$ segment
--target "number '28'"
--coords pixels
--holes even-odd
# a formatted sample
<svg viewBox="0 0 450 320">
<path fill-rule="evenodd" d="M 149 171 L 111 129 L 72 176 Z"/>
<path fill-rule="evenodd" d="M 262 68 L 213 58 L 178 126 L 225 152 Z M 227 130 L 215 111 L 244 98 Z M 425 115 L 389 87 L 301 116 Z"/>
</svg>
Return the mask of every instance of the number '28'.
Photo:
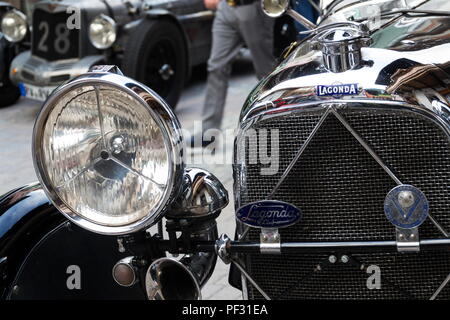
<svg viewBox="0 0 450 320">
<path fill-rule="evenodd" d="M 70 47 L 70 42 L 69 38 L 70 32 L 67 27 L 65 23 L 58 23 L 55 28 L 55 34 L 56 36 L 53 43 L 53 47 L 55 51 L 59 54 L 64 55 L 69 51 Z M 38 44 L 38 50 L 42 52 L 48 52 L 48 47 L 47 40 L 49 36 L 50 31 L 50 27 L 47 21 L 42 21 L 38 26 L 39 31 L 43 34 Z"/>
</svg>

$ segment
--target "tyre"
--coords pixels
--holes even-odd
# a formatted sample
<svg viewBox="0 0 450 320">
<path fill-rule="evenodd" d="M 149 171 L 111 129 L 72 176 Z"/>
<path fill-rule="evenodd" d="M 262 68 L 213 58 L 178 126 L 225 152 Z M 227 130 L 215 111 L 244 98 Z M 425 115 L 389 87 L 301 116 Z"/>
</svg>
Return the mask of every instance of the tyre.
<svg viewBox="0 0 450 320">
<path fill-rule="evenodd" d="M 187 59 L 187 51 L 182 33 L 174 23 L 167 19 L 152 20 L 144 19 L 140 23 L 133 31 L 129 39 L 126 47 L 122 64 L 122 69 L 125 75 L 143 83 L 156 92 L 174 109 L 178 101 L 185 82 L 186 75 L 188 70 Z"/>
<path fill-rule="evenodd" d="M 0 108 L 6 107 L 11 105 L 15 103 L 20 97 L 20 91 L 18 87 L 10 83 L 8 83 L 1 87 L 0 88 Z"/>
</svg>

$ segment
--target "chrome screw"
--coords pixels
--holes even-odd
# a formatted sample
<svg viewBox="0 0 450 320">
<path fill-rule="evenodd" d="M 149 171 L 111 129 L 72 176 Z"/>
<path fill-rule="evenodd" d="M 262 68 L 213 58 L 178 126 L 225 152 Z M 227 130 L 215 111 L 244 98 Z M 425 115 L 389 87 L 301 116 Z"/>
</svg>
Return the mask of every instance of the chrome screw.
<svg viewBox="0 0 450 320">
<path fill-rule="evenodd" d="M 349 261 L 349 257 L 347 255 L 343 255 L 341 258 L 341 262 L 344 263 L 348 263 Z"/>
<path fill-rule="evenodd" d="M 333 264 L 337 262 L 337 257 L 333 255 L 332 255 L 330 256 L 329 257 L 329 262 Z"/>
</svg>

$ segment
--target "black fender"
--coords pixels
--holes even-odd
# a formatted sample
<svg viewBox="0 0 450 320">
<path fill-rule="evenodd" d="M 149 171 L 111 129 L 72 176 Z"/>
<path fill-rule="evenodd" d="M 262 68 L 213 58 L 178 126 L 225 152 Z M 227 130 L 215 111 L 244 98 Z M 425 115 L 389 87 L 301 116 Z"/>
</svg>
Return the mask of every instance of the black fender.
<svg viewBox="0 0 450 320">
<path fill-rule="evenodd" d="M 141 283 L 125 288 L 116 284 L 112 276 L 112 269 L 115 263 L 126 256 L 130 256 L 130 252 L 119 252 L 116 237 L 96 234 L 85 230 L 71 223 L 52 205 L 39 184 L 32 184 L 14 190 L 0 197 L 0 299 L 20 300 L 91 299 L 147 299 Z M 79 285 L 71 286 L 72 277 L 78 271 Z"/>
<path fill-rule="evenodd" d="M 8 291 L 17 271 L 30 251 L 49 231 L 66 220 L 56 209 L 51 203 L 38 183 L 35 183 L 12 190 L 0 198 L 0 298 L 4 298 L 4 294 Z"/>
</svg>

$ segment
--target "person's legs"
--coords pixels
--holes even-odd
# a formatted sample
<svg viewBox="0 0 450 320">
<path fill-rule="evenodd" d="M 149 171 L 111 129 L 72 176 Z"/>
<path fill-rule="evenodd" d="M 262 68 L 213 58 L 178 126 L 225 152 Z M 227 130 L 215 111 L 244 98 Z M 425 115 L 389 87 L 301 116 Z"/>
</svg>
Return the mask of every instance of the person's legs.
<svg viewBox="0 0 450 320">
<path fill-rule="evenodd" d="M 219 5 L 213 25 L 212 31 L 213 35 L 211 54 L 208 63 L 208 76 L 206 90 L 206 95 L 203 110 L 203 132 L 209 129 L 215 128 L 219 129 L 221 124 L 228 86 L 228 82 L 231 71 L 231 63 L 239 51 L 242 45 L 242 40 L 236 28 L 236 18 L 231 8 L 223 0 Z"/>
<path fill-rule="evenodd" d="M 273 54 L 273 33 L 274 19 L 267 17 L 263 12 L 259 1 L 255 1 L 252 5 L 239 6 L 235 8 L 240 32 L 247 46 L 250 50 L 257 77 L 260 79 L 272 71 L 275 64 L 275 58 Z"/>
</svg>

